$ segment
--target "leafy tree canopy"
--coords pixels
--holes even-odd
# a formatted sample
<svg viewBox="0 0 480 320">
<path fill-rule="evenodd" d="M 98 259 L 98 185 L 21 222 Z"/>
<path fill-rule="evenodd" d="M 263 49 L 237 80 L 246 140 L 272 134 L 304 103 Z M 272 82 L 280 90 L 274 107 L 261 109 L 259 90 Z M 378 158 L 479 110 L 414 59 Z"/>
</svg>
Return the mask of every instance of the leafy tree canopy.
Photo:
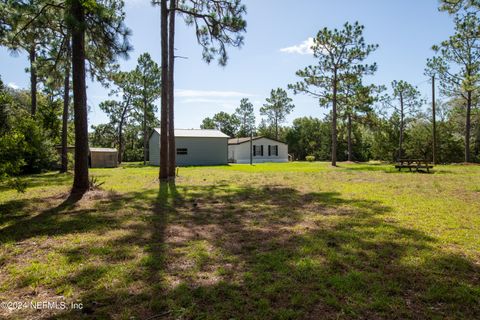
<svg viewBox="0 0 480 320">
<path fill-rule="evenodd" d="M 231 137 L 235 137 L 238 131 L 240 125 L 240 121 L 235 115 L 231 115 L 225 112 L 221 111 L 213 116 L 213 118 L 205 118 L 201 125 L 201 129 L 214 129 L 219 130 L 227 135 Z"/>
<path fill-rule="evenodd" d="M 179 0 L 176 10 L 183 16 L 187 25 L 194 26 L 197 40 L 203 50 L 203 59 L 208 63 L 217 58 L 219 65 L 226 65 L 228 59 L 228 55 L 226 49 L 227 46 L 239 47 L 243 45 L 243 34 L 246 30 L 246 22 L 243 17 L 246 13 L 246 7 L 241 2 L 241 0 Z"/>
<path fill-rule="evenodd" d="M 242 98 L 240 102 L 240 106 L 236 108 L 235 113 L 236 117 L 239 119 L 240 123 L 239 132 L 236 134 L 241 137 L 249 136 L 251 132 L 255 127 L 255 117 L 253 104 L 249 100 L 248 98 Z"/>
</svg>

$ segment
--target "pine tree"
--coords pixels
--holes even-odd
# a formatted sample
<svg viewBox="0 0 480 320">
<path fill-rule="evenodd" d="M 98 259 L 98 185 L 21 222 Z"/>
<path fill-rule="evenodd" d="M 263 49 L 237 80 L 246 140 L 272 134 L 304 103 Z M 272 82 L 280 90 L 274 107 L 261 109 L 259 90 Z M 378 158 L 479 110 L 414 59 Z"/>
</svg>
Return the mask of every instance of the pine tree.
<svg viewBox="0 0 480 320">
<path fill-rule="evenodd" d="M 170 179 L 175 179 L 176 173 L 176 152 L 175 137 L 174 130 L 175 132 L 174 115 L 174 69 L 175 55 L 174 51 L 175 35 L 175 19 L 177 3 L 177 0 L 170 0 L 169 12 L 168 41 L 168 141 L 168 158 L 169 162 L 168 167 L 168 175 Z"/>
<path fill-rule="evenodd" d="M 31 36 L 37 38 L 55 41 L 62 37 L 62 32 L 58 25 L 64 25 L 71 38 L 72 78 L 75 132 L 75 172 L 72 193 L 78 192 L 83 193 L 89 189 L 88 165 L 88 155 L 89 151 L 86 88 L 85 78 L 87 72 L 99 80 L 105 79 L 105 70 L 112 66 L 118 55 L 126 55 L 131 48 L 127 40 L 130 32 L 124 25 L 123 1 L 107 0 L 41 0 L 31 1 L 25 1 L 7 2 L 6 9 L 20 17 L 17 19 L 12 15 L 12 26 L 10 41 L 15 44 L 16 39 L 26 39 L 22 43 L 28 43 Z M 40 47 L 43 51 L 49 45 L 49 41 L 42 41 Z M 35 33 L 39 30 L 47 36 L 40 36 Z M 3 20 L 4 14 L 2 13 L 0 20 Z M 84 62 L 89 60 L 89 66 Z"/>
<path fill-rule="evenodd" d="M 37 57 L 40 51 L 42 51 L 46 44 L 53 39 L 53 35 L 51 31 L 43 26 L 49 23 L 47 15 L 36 15 L 44 7 L 41 1 L 27 0 L 23 1 L 8 2 L 2 5 L 2 18 L 4 26 L 8 26 L 9 32 L 4 34 L 0 43 L 8 47 L 14 55 L 22 51 L 27 53 L 30 65 L 28 69 L 30 76 L 30 91 L 31 115 L 35 116 L 37 109 L 37 95 L 38 88 Z"/>
<path fill-rule="evenodd" d="M 372 105 L 378 98 L 379 93 L 383 90 L 384 87 L 372 85 L 367 86 L 363 85 L 361 77 L 353 75 L 344 82 L 339 90 L 339 102 L 340 110 L 347 122 L 347 139 L 348 161 L 353 161 L 353 143 L 352 139 L 353 121 L 359 121 L 362 114 L 364 116 L 373 112 Z"/>
<path fill-rule="evenodd" d="M 370 74 L 376 71 L 376 64 L 370 65 L 362 63 L 379 45 L 367 45 L 363 37 L 363 33 L 364 27 L 357 22 L 352 25 L 346 22 L 341 30 L 336 29 L 332 30 L 325 28 L 319 31 L 314 41 L 312 48 L 314 52 L 314 57 L 318 59 L 317 64 L 298 71 L 296 73 L 302 80 L 288 87 L 296 93 L 305 93 L 318 99 L 321 106 L 331 106 L 332 110 L 332 149 L 331 151 L 332 165 L 336 167 L 337 155 L 337 116 L 338 92 L 341 85 L 351 75 L 363 75 Z"/>
<path fill-rule="evenodd" d="M 286 116 L 291 113 L 295 106 L 291 103 L 292 99 L 288 97 L 287 92 L 281 88 L 271 89 L 270 97 L 266 99 L 266 103 L 260 108 L 260 114 L 267 117 L 268 123 L 274 127 L 275 131 L 275 139 L 278 140 L 279 138 L 279 126 L 286 120 Z"/>
<path fill-rule="evenodd" d="M 450 13 L 457 13 L 461 11 L 470 11 L 476 12 L 480 11 L 480 1 L 478 0 L 440 0 L 440 10 L 447 11 Z"/>
<path fill-rule="evenodd" d="M 139 75 L 135 70 L 128 72 L 117 72 L 112 75 L 112 80 L 117 88 L 111 91 L 110 95 L 115 96 L 121 96 L 121 101 L 113 100 L 109 100 L 102 102 L 99 106 L 101 110 L 102 110 L 109 116 L 111 125 L 116 128 L 117 132 L 118 158 L 118 163 L 122 162 L 125 149 L 124 145 L 125 143 L 123 134 L 124 132 L 124 128 L 128 121 L 134 114 L 136 107 L 135 100 L 138 94 L 142 89 L 138 81 Z"/>
<path fill-rule="evenodd" d="M 89 57 L 95 56 L 97 70 L 91 69 L 90 74 L 102 77 L 101 71 L 105 70 L 110 63 L 115 60 L 118 55 L 126 55 L 131 48 L 128 43 L 127 38 L 130 33 L 123 23 L 124 16 L 123 11 L 123 3 L 114 0 L 94 1 L 69 0 L 66 4 L 66 11 L 65 18 L 69 31 L 72 36 L 72 69 L 75 136 L 75 168 L 72 192 L 86 192 L 89 188 L 88 163 L 89 146 L 88 141 L 88 126 L 86 98 L 86 85 L 85 81 L 86 73 L 85 60 Z M 86 43 L 89 50 L 85 51 Z"/>
<path fill-rule="evenodd" d="M 203 120 L 201 125 L 201 129 L 214 129 L 218 130 L 222 132 L 230 137 L 234 137 L 237 135 L 240 124 L 240 120 L 238 118 L 235 114 L 229 114 L 225 112 L 221 111 L 221 112 L 215 114 L 212 118 L 208 118 L 208 117 Z"/>
<path fill-rule="evenodd" d="M 143 161 L 145 166 L 148 155 L 147 153 L 148 137 L 148 129 L 155 115 L 156 108 L 154 102 L 160 97 L 161 83 L 161 73 L 159 65 L 153 61 L 148 53 L 144 53 L 138 58 L 136 70 L 136 74 L 139 90 L 137 100 L 141 110 L 141 118 L 143 138 L 143 155 L 144 153 Z"/>
<path fill-rule="evenodd" d="M 480 38 L 478 34 L 480 27 L 480 20 L 476 14 L 470 13 L 463 16 L 457 15 L 455 18 L 455 34 L 450 37 L 439 45 L 433 46 L 433 50 L 438 54 L 435 57 L 427 60 L 427 73 L 437 75 L 440 83 L 441 93 L 446 96 L 453 98 L 460 98 L 464 101 L 466 114 L 465 115 L 464 150 L 464 162 L 471 162 L 470 149 L 471 121 L 471 115 L 475 100 L 478 98 L 480 86 Z"/>
<path fill-rule="evenodd" d="M 251 132 L 255 126 L 255 117 L 253 104 L 249 100 L 248 98 L 242 98 L 240 102 L 240 106 L 236 108 L 235 113 L 236 117 L 240 120 L 240 126 L 237 135 L 239 137 L 243 137 L 250 136 Z"/>
<path fill-rule="evenodd" d="M 161 92 L 160 125 L 160 161 L 159 180 L 164 181 L 168 179 L 169 175 L 168 169 L 169 165 L 168 156 L 169 156 L 168 139 L 168 122 L 169 118 L 168 107 L 169 92 L 168 90 L 169 86 L 168 65 L 168 13 L 167 0 L 160 0 L 161 37 Z"/>
<path fill-rule="evenodd" d="M 226 46 L 240 47 L 243 43 L 243 33 L 246 27 L 246 23 L 243 17 L 247 10 L 240 0 L 180 0 L 170 0 L 169 4 L 167 0 L 160 0 L 153 3 L 160 5 L 161 27 L 162 67 L 162 91 L 161 114 L 160 153 L 160 166 L 159 179 L 163 180 L 175 177 L 174 112 L 174 59 L 175 13 L 181 15 L 188 26 L 194 26 L 197 41 L 203 49 L 202 57 L 208 63 L 217 58 L 220 65 L 226 65 L 228 58 Z"/>
<path fill-rule="evenodd" d="M 419 111 L 424 102 L 421 98 L 421 95 L 417 88 L 407 82 L 402 80 L 398 81 L 394 80 L 391 84 L 393 92 L 392 97 L 384 96 L 383 102 L 386 106 L 393 109 L 400 119 L 399 126 L 399 135 L 397 159 L 401 159 L 404 155 L 403 152 L 404 134 L 406 123 L 412 119 Z"/>
</svg>

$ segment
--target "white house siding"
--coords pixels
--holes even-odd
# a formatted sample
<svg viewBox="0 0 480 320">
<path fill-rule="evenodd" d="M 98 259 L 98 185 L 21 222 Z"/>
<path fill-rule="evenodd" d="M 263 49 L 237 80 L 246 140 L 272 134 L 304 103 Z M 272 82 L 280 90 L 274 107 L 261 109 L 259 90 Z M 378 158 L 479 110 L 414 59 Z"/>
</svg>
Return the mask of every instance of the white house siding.
<svg viewBox="0 0 480 320">
<path fill-rule="evenodd" d="M 253 156 L 253 163 L 274 162 L 288 162 L 288 145 L 284 143 L 266 138 L 253 139 L 252 144 L 254 146 L 259 146 L 263 145 L 263 156 L 259 155 Z M 231 144 L 228 146 L 229 154 L 229 161 L 233 161 L 235 163 L 243 164 L 250 163 L 250 142 L 249 141 L 238 144 Z M 268 145 L 272 146 L 278 146 L 278 156 L 274 155 L 275 154 L 268 155 Z"/>
<path fill-rule="evenodd" d="M 191 135 L 204 135 L 199 137 L 192 137 L 184 136 L 189 134 L 190 130 L 184 130 L 176 129 L 176 137 L 175 139 L 176 149 L 187 149 L 187 155 L 177 153 L 176 158 L 176 162 L 179 166 L 202 165 L 223 165 L 228 163 L 228 137 L 216 137 L 214 133 L 200 130 L 191 130 Z M 160 135 L 156 128 L 150 137 L 149 142 L 149 164 L 159 166 L 160 164 Z"/>
</svg>

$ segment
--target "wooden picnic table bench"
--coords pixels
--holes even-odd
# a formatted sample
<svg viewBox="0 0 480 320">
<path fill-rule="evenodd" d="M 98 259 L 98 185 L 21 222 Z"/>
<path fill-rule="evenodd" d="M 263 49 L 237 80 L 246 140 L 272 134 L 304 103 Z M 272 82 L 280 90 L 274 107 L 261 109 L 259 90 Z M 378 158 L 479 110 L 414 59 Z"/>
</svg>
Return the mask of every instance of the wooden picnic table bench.
<svg viewBox="0 0 480 320">
<path fill-rule="evenodd" d="M 395 167 L 396 168 L 397 168 L 400 172 L 402 168 L 408 168 L 411 172 L 414 168 L 418 173 L 419 169 L 426 169 L 427 173 L 432 167 L 433 169 L 433 165 L 431 165 L 429 161 L 422 159 L 400 159 Z"/>
</svg>

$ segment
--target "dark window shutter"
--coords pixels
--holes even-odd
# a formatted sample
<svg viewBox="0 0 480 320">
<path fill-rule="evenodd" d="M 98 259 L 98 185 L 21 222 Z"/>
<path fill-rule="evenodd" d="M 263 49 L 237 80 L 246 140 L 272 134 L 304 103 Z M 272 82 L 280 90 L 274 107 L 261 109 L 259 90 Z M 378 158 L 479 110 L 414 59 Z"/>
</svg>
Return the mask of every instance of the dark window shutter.
<svg viewBox="0 0 480 320">
<path fill-rule="evenodd" d="M 277 157 L 278 155 L 278 146 L 279 145 L 275 146 L 275 151 Z"/>
<path fill-rule="evenodd" d="M 256 145 L 253 145 L 253 156 L 256 156 Z"/>
<path fill-rule="evenodd" d="M 271 156 L 271 147 L 272 146 L 268 145 L 268 156 Z"/>
<path fill-rule="evenodd" d="M 261 156 L 263 156 L 264 155 L 263 150 L 263 145 L 261 145 Z"/>
</svg>

